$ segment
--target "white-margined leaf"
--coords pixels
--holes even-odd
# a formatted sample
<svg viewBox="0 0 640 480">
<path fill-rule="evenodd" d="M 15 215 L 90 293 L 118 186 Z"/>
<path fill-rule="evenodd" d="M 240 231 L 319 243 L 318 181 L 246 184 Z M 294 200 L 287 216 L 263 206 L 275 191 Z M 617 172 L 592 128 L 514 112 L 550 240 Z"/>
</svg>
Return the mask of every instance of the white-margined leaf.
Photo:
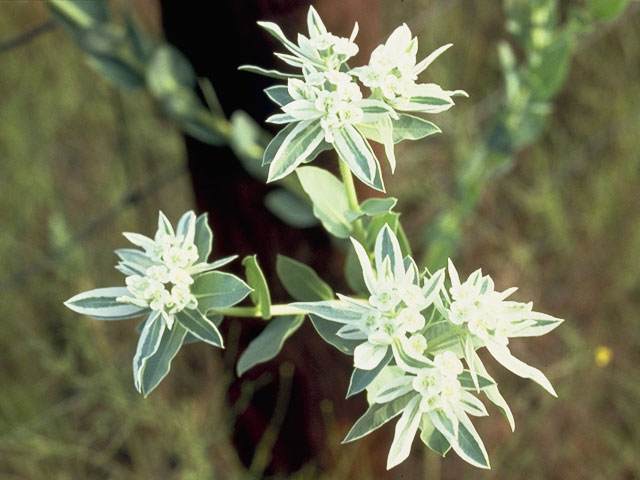
<svg viewBox="0 0 640 480">
<path fill-rule="evenodd" d="M 235 260 L 239 256 L 235 255 L 230 256 L 222 258 L 215 261 L 211 263 L 198 263 L 189 268 L 188 270 L 191 275 L 195 275 L 201 273 L 217 269 Z"/>
<path fill-rule="evenodd" d="M 301 302 L 291 303 L 292 306 L 321 317 L 327 320 L 343 324 L 355 322 L 359 321 L 363 315 L 363 311 L 356 308 L 342 301 L 333 300 L 328 301 L 308 302 Z"/>
<path fill-rule="evenodd" d="M 135 245 L 140 247 L 146 250 L 155 248 L 155 242 L 150 238 L 144 235 L 132 232 L 123 232 L 123 236 L 128 240 Z"/>
<path fill-rule="evenodd" d="M 454 45 L 450 43 L 440 47 L 434 51 L 421 61 L 414 67 L 414 74 L 418 75 L 421 73 L 434 61 L 443 53 L 450 48 L 450 47 Z"/>
<path fill-rule="evenodd" d="M 361 438 L 375 430 L 394 418 L 401 413 L 412 399 L 419 398 L 419 394 L 409 393 L 386 404 L 373 404 L 368 409 L 355 423 L 346 436 L 342 443 L 347 443 Z"/>
<path fill-rule="evenodd" d="M 118 249 L 114 251 L 120 259 L 127 264 L 132 265 L 138 266 L 142 271 L 142 276 L 146 271 L 146 269 L 157 264 L 157 263 L 150 259 L 145 253 L 135 249 Z"/>
<path fill-rule="evenodd" d="M 269 165 L 269 176 L 268 181 L 271 182 L 284 177 L 290 173 L 312 153 L 324 138 L 324 133 L 319 121 L 302 121 L 296 125 L 282 142 Z"/>
<path fill-rule="evenodd" d="M 298 74 L 293 74 L 281 72 L 273 69 L 265 69 L 257 66 L 249 65 L 242 65 L 238 67 L 238 71 L 239 70 L 257 74 L 276 79 L 282 80 L 286 80 L 290 78 L 297 78 L 302 79 L 304 75 Z"/>
<path fill-rule="evenodd" d="M 198 250 L 198 262 L 206 262 L 210 254 L 212 247 L 213 233 L 208 224 L 208 217 L 207 212 L 198 216 L 196 220 L 194 242 Z"/>
<path fill-rule="evenodd" d="M 540 385 L 552 395 L 557 397 L 555 390 L 544 374 L 539 370 L 523 362 L 512 355 L 507 347 L 493 342 L 488 342 L 486 345 L 488 351 L 498 362 L 513 373 L 523 378 L 528 378 L 534 381 Z"/>
<path fill-rule="evenodd" d="M 521 322 L 522 323 L 515 322 L 510 326 L 508 334 L 509 337 L 530 337 L 543 335 L 551 331 L 560 325 L 564 320 L 543 313 L 535 312 L 529 312 L 527 315 L 527 319 Z"/>
<path fill-rule="evenodd" d="M 488 379 L 494 384 L 482 389 L 489 400 L 497 406 L 508 421 L 512 432 L 515 428 L 515 422 L 514 417 L 506 401 L 499 391 L 496 382 L 491 378 L 481 361 L 476 367 L 478 371 L 478 379 L 481 386 L 484 378 Z M 459 381 L 461 376 L 458 376 Z M 462 375 L 464 375 L 464 371 Z"/>
<path fill-rule="evenodd" d="M 162 211 L 159 211 L 158 224 L 158 230 L 163 233 L 174 237 L 174 231 L 171 223 Z"/>
<path fill-rule="evenodd" d="M 392 120 L 393 132 L 393 138 L 394 144 L 404 140 L 418 140 L 436 133 L 441 133 L 441 129 L 433 123 L 418 117 L 407 114 L 400 114 L 398 120 Z"/>
<path fill-rule="evenodd" d="M 176 229 L 176 236 L 183 238 L 183 246 L 193 243 L 195 235 L 195 225 L 196 217 L 194 211 L 187 211 L 179 220 Z"/>
<path fill-rule="evenodd" d="M 397 377 L 390 381 L 386 385 L 376 392 L 374 399 L 374 403 L 386 403 L 406 394 L 413 390 L 412 381 L 414 377 L 404 375 L 406 376 Z"/>
<path fill-rule="evenodd" d="M 397 238 L 389 226 L 385 224 L 376 237 L 374 252 L 376 267 L 379 270 L 382 266 L 385 258 L 388 258 L 395 278 L 401 278 L 404 274 L 404 266 L 403 257 Z M 382 272 L 378 271 L 378 275 Z"/>
<path fill-rule="evenodd" d="M 458 433 L 458 440 L 457 445 L 451 444 L 457 454 L 466 461 L 477 467 L 488 469 L 490 468 L 488 456 L 484 445 L 480 437 L 472 423 L 464 411 L 460 409 L 456 409 L 456 414 L 459 420 Z"/>
<path fill-rule="evenodd" d="M 467 391 L 462 391 L 460 399 L 461 406 L 464 411 L 474 416 L 487 416 L 488 414 L 486 408 L 482 402 L 476 397 Z"/>
<path fill-rule="evenodd" d="M 273 115 L 272 115 L 265 120 L 265 122 L 275 124 L 286 124 L 290 123 L 297 122 L 299 119 L 290 114 L 284 113 L 278 113 Z"/>
<path fill-rule="evenodd" d="M 252 340 L 239 358 L 236 369 L 238 376 L 242 376 L 246 371 L 258 364 L 266 362 L 274 358 L 281 350 L 285 341 L 301 327 L 304 319 L 304 315 L 298 315 L 294 316 L 280 316 L 270 321 L 257 337 Z"/>
<path fill-rule="evenodd" d="M 354 366 L 359 369 L 364 370 L 372 370 L 377 368 L 383 361 L 389 349 L 388 345 L 374 344 L 368 341 L 366 341 L 359 344 L 354 351 Z"/>
<path fill-rule="evenodd" d="M 312 323 L 317 332 L 325 341 L 339 350 L 343 353 L 349 355 L 353 355 L 355 348 L 362 342 L 359 340 L 352 340 L 344 339 L 336 335 L 340 327 L 340 324 L 332 321 L 321 318 L 321 317 L 310 314 L 309 316 Z"/>
<path fill-rule="evenodd" d="M 177 321 L 188 330 L 187 331 L 200 340 L 217 347 L 224 348 L 224 343 L 221 335 L 216 325 L 197 309 L 184 309 L 176 315 Z"/>
<path fill-rule="evenodd" d="M 309 197 L 313 206 L 314 215 L 320 220 L 327 231 L 338 238 L 349 238 L 352 227 L 345 215 L 349 210 L 348 201 L 343 184 L 335 176 L 323 169 L 310 166 L 298 168 L 296 172 L 303 188 Z"/>
<path fill-rule="evenodd" d="M 384 186 L 381 174 L 379 162 L 369 144 L 358 130 L 350 124 L 334 131 L 334 140 L 333 144 L 340 158 L 348 165 L 351 170 L 362 182 L 375 189 L 384 192 Z"/>
<path fill-rule="evenodd" d="M 108 287 L 106 288 L 100 288 L 78 294 L 64 302 L 65 306 L 78 313 L 86 315 L 99 320 L 119 320 L 136 317 L 140 316 L 149 312 L 149 308 L 144 308 L 125 303 L 117 302 L 116 298 L 123 296 L 130 296 L 130 293 L 126 287 Z"/>
<path fill-rule="evenodd" d="M 374 369 L 368 370 L 364 370 L 357 368 L 354 369 L 351 376 L 346 398 L 350 398 L 352 396 L 365 390 L 375 379 L 378 375 L 389 363 L 393 357 L 391 350 L 388 348 L 384 357 Z"/>
<path fill-rule="evenodd" d="M 187 331 L 180 323 L 176 322 L 171 330 L 167 329 L 164 330 L 160 343 L 155 353 L 146 360 L 141 375 L 141 393 L 146 397 L 160 382 L 169 372 L 172 360 L 178 352 L 187 333 Z"/>
<path fill-rule="evenodd" d="M 309 34 L 313 38 L 320 36 L 327 33 L 327 30 L 325 26 L 317 12 L 313 6 L 310 6 L 307 16 L 307 22 Z"/>
<path fill-rule="evenodd" d="M 451 448 L 451 446 L 447 440 L 438 429 L 436 429 L 428 415 L 422 415 L 420 427 L 421 433 L 420 437 L 424 444 L 428 446 L 432 450 L 444 457 Z"/>
<path fill-rule="evenodd" d="M 363 279 L 369 292 L 375 292 L 377 283 L 376 278 L 371 265 L 371 261 L 365 249 L 358 241 L 353 238 L 351 238 L 352 243 L 360 265 L 362 272 Z"/>
<path fill-rule="evenodd" d="M 243 281 L 234 275 L 226 273 L 213 271 L 201 275 L 196 278 L 192 286 L 191 291 L 198 301 L 198 309 L 205 313 L 210 309 L 221 308 L 226 308 L 234 305 L 241 301 L 251 292 L 251 288 Z"/>
<path fill-rule="evenodd" d="M 420 397 L 416 396 L 406 406 L 396 426 L 394 437 L 387 460 L 387 469 L 392 468 L 406 459 L 409 455 L 414 438 L 419 426 L 422 414 L 420 410 Z"/>
<path fill-rule="evenodd" d="M 166 326 L 165 322 L 161 319 L 159 311 L 153 311 L 144 321 L 133 362 L 133 366 L 134 384 L 137 390 L 141 393 L 141 382 L 144 366 L 147 359 L 157 352 L 161 339 Z"/>
<path fill-rule="evenodd" d="M 275 103 L 279 106 L 283 106 L 293 101 L 293 99 L 290 95 L 288 91 L 288 87 L 285 85 L 277 85 L 268 88 L 264 90 L 267 96 Z"/>
<path fill-rule="evenodd" d="M 476 385 L 469 370 L 464 370 L 457 378 L 460 383 L 462 388 L 466 390 L 476 390 Z M 491 387 L 496 385 L 493 380 L 483 375 L 477 374 L 476 377 L 477 381 L 477 385 L 480 390 L 484 390 Z"/>
</svg>

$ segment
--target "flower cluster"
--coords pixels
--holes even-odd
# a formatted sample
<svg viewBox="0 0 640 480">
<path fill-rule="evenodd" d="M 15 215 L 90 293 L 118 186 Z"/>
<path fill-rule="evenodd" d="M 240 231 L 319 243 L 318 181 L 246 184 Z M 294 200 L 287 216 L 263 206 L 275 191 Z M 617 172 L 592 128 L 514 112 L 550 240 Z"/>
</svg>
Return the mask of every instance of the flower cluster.
<svg viewBox="0 0 640 480">
<path fill-rule="evenodd" d="M 215 322 L 206 314 L 235 305 L 250 293 L 251 288 L 235 276 L 214 270 L 232 261 L 237 256 L 227 257 L 211 263 L 206 261 L 211 251 L 213 234 L 207 224 L 207 215 L 196 216 L 191 210 L 183 215 L 174 229 L 163 213 L 159 212 L 158 229 L 153 239 L 137 233 L 124 233 L 126 238 L 141 249 L 120 249 L 115 251 L 120 260 L 116 268 L 127 276 L 126 287 L 100 288 L 78 294 L 64 304 L 75 311 L 100 320 L 118 320 L 146 316 L 138 328 L 140 336 L 133 362 L 134 385 L 142 393 L 147 396 L 168 373 L 172 361 L 183 343 L 190 341 L 202 341 L 222 349 L 223 340 Z"/>
<path fill-rule="evenodd" d="M 370 408 L 347 435 L 345 441 L 355 440 L 402 412 L 386 465 L 390 469 L 408 457 L 411 444 L 418 430 L 427 446 L 443 454 L 451 448 L 467 462 L 488 469 L 489 463 L 485 448 L 468 416 L 487 416 L 486 407 L 470 392 L 482 393 L 504 411 L 512 424 L 512 416 L 494 381 L 486 371 L 476 351 L 483 347 L 508 369 L 520 376 L 533 379 L 554 395 L 553 388 L 541 372 L 513 357 L 507 349 L 508 337 L 540 335 L 558 326 L 562 320 L 533 311 L 530 305 L 505 300 L 515 289 L 497 292 L 490 277 L 476 270 L 465 282 L 461 282 L 453 264 L 449 262 L 450 288 L 445 287 L 445 270 L 441 269 L 432 275 L 420 274 L 412 258 L 403 254 L 393 230 L 386 224 L 376 238 L 372 263 L 363 245 L 352 239 L 369 296 L 360 299 L 338 294 L 339 300 L 297 303 L 293 305 L 312 314 L 316 323 L 322 319 L 339 324 L 333 343 L 354 342 L 353 353 L 355 370 L 351 383 L 369 391 Z"/>
<path fill-rule="evenodd" d="M 298 44 L 289 41 L 278 26 L 270 22 L 258 22 L 291 53 L 276 55 L 290 66 L 301 69 L 301 74 L 290 74 L 247 66 L 241 68 L 263 74 L 287 79 L 287 85 L 271 87 L 266 92 L 282 109 L 283 113 L 273 115 L 267 121 L 274 123 L 288 124 L 265 151 L 263 164 L 269 164 L 269 181 L 281 179 L 292 172 L 301 162 L 311 161 L 320 149 L 334 148 L 340 157 L 358 178 L 371 187 L 384 191 L 379 162 L 369 144 L 369 140 L 384 144 L 385 152 L 393 170 L 395 166 L 394 144 L 405 139 L 418 139 L 439 131 L 431 122 L 401 112 L 439 113 L 454 105 L 452 97 L 456 95 L 467 95 L 462 91 L 446 91 L 435 84 L 418 84 L 417 77 L 436 57 L 451 45 L 440 48 L 416 65 L 417 41 L 405 24 L 392 33 L 387 42 L 374 50 L 368 65 L 350 69 L 346 62 L 359 51 L 354 41 L 358 28 L 356 24 L 350 38 L 338 37 L 328 32 L 314 8 L 310 7 L 307 19 L 309 36 L 298 35 Z M 371 95 L 365 99 L 357 81 L 369 88 Z"/>
<path fill-rule="evenodd" d="M 132 273 L 126 277 L 127 288 L 130 294 L 116 298 L 118 302 L 127 303 L 159 312 L 169 329 L 173 326 L 175 314 L 187 308 L 193 310 L 198 306 L 196 298 L 189 290 L 194 281 L 191 272 L 203 272 L 202 266 L 196 264 L 199 257 L 197 248 L 194 243 L 195 233 L 195 215 L 191 212 L 184 217 L 178 225 L 178 233 L 174 232 L 172 226 L 160 211 L 158 231 L 153 239 L 136 233 L 124 233 L 125 237 L 135 245 L 143 249 L 150 262 L 143 275 L 138 273 L 139 266 L 132 267 L 126 259 L 126 252 L 118 267 L 126 273 Z"/>
</svg>

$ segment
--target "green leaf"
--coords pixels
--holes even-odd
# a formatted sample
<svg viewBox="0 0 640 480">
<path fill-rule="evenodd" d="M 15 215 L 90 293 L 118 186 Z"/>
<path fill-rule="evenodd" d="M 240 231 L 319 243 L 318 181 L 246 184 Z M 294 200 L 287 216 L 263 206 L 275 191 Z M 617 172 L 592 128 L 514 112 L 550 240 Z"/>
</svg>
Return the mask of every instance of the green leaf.
<svg viewBox="0 0 640 480">
<path fill-rule="evenodd" d="M 269 169 L 268 182 L 275 181 L 288 175 L 299 165 L 311 155 L 324 138 L 324 133 L 319 121 L 307 121 L 298 122 L 282 142 L 269 165 Z"/>
<path fill-rule="evenodd" d="M 277 275 L 288 294 L 293 298 L 299 301 L 306 301 L 329 300 L 334 298 L 334 293 L 330 286 L 320 278 L 312 268 L 299 261 L 283 255 L 278 255 L 277 259 L 276 268 Z"/>
<path fill-rule="evenodd" d="M 337 300 L 332 300 L 328 301 L 306 302 L 295 302 L 290 305 L 321 317 L 324 319 L 344 324 L 349 324 L 359 321 L 363 315 L 363 311 L 356 308 L 345 302 Z"/>
<path fill-rule="evenodd" d="M 187 330 L 180 323 L 176 322 L 171 330 L 167 329 L 164 330 L 160 343 L 156 352 L 146 360 L 141 376 L 141 393 L 146 397 L 160 382 L 169 372 L 172 360 L 178 352 L 187 333 Z"/>
<path fill-rule="evenodd" d="M 147 66 L 146 76 L 147 84 L 151 93 L 156 97 L 162 98 L 180 89 L 180 87 L 185 87 L 191 90 L 195 87 L 197 79 L 195 71 L 186 57 L 178 50 L 174 47 L 168 44 L 161 44 L 155 49 Z"/>
<path fill-rule="evenodd" d="M 382 361 L 372 370 L 362 370 L 355 367 L 350 380 L 350 382 L 346 398 L 350 397 L 365 390 L 375 379 L 378 375 L 389 363 L 393 357 L 391 349 L 388 349 Z"/>
<path fill-rule="evenodd" d="M 259 308 L 263 319 L 267 319 L 271 318 L 271 301 L 269 289 L 264 275 L 257 261 L 257 255 L 252 255 L 244 258 L 242 263 L 245 268 L 245 274 L 248 284 L 253 290 L 250 294 L 251 299 L 255 305 Z"/>
<path fill-rule="evenodd" d="M 341 159 L 346 163 L 354 174 L 362 181 L 369 186 L 380 191 L 385 191 L 378 160 L 366 139 L 351 125 L 346 125 L 345 127 L 335 130 L 333 145 Z"/>
<path fill-rule="evenodd" d="M 504 415 L 508 422 L 512 431 L 515 429 L 515 422 L 513 414 L 503 396 L 501 395 L 497 386 L 486 370 L 482 362 L 478 362 L 476 365 L 480 380 L 480 375 L 487 378 L 495 384 L 484 389 L 484 391 L 488 399 L 496 405 L 500 409 L 502 414 Z"/>
<path fill-rule="evenodd" d="M 78 294 L 66 301 L 64 305 L 75 312 L 86 315 L 99 320 L 119 320 L 136 317 L 140 316 L 149 312 L 149 308 L 143 308 L 129 304 L 117 302 L 116 298 L 122 296 L 132 296 L 126 287 L 109 287 L 107 288 L 100 288 Z"/>
<path fill-rule="evenodd" d="M 314 215 L 320 220 L 327 231 L 338 238 L 349 238 L 352 227 L 346 218 L 345 215 L 349 208 L 347 196 L 342 182 L 333 175 L 325 170 L 315 167 L 308 166 L 298 168 L 296 173 L 304 190 L 307 194 L 312 202 Z"/>
<path fill-rule="evenodd" d="M 198 310 L 184 309 L 176 315 L 177 321 L 188 330 L 187 331 L 200 340 L 217 347 L 224 348 L 224 343 L 219 331 L 212 321 L 210 320 Z"/>
<path fill-rule="evenodd" d="M 362 268 L 356 254 L 355 250 L 349 249 L 346 257 L 344 274 L 348 285 L 352 290 L 363 295 L 368 295 L 370 294 L 365 282 Z"/>
<path fill-rule="evenodd" d="M 230 146 L 236 156 L 242 163 L 246 171 L 256 178 L 262 181 L 266 181 L 266 171 L 261 163 L 265 146 L 269 141 L 270 137 L 247 113 L 241 110 L 235 110 L 231 116 L 231 131 Z"/>
<path fill-rule="evenodd" d="M 383 213 L 391 212 L 391 211 L 396 204 L 397 203 L 397 199 L 393 197 L 386 198 L 370 198 L 363 201 L 360 207 L 363 212 L 368 216 L 374 216 Z"/>
<path fill-rule="evenodd" d="M 213 237 L 213 233 L 208 224 L 208 213 L 204 213 L 199 215 L 196 221 L 194 243 L 198 250 L 198 262 L 206 262 L 211 252 Z"/>
<path fill-rule="evenodd" d="M 400 114 L 397 120 L 392 119 L 393 129 L 393 138 L 394 144 L 404 140 L 418 140 L 436 133 L 441 133 L 440 128 L 431 122 L 422 119 L 418 117 L 406 114 Z"/>
<path fill-rule="evenodd" d="M 290 95 L 288 91 L 288 87 L 284 85 L 277 85 L 268 88 L 264 90 L 267 96 L 275 103 L 280 106 L 283 106 L 293 101 L 293 99 Z"/>
<path fill-rule="evenodd" d="M 294 316 L 282 316 L 269 321 L 267 325 L 258 336 L 251 341 L 240 357 L 237 364 L 237 375 L 241 376 L 247 371 L 256 365 L 270 360 L 276 356 L 281 350 L 285 341 L 299 329 L 302 324 L 305 317 L 304 315 L 298 315 Z"/>
<path fill-rule="evenodd" d="M 380 427 L 401 413 L 408 404 L 412 398 L 416 396 L 415 392 L 411 392 L 388 403 L 382 404 L 375 404 L 371 405 L 364 415 L 357 420 L 346 436 L 342 443 L 347 443 L 363 437 Z"/>
<path fill-rule="evenodd" d="M 269 211 L 281 220 L 288 225 L 298 228 L 308 228 L 319 224 L 318 220 L 313 214 L 311 206 L 297 195 L 286 189 L 282 188 L 277 188 L 268 192 L 264 199 L 265 204 Z"/>
<path fill-rule="evenodd" d="M 310 313 L 309 317 L 314 327 L 320 336 L 328 343 L 347 355 L 353 355 L 355 348 L 363 341 L 344 339 L 336 335 L 337 331 L 341 328 L 342 324 L 327 320 Z"/>
<path fill-rule="evenodd" d="M 421 430 L 421 435 L 420 437 L 424 444 L 437 453 L 444 457 L 447 452 L 451 449 L 451 446 L 447 440 L 438 429 L 436 429 L 428 415 L 423 415 L 420 428 Z"/>
<path fill-rule="evenodd" d="M 141 334 L 137 346 L 136 353 L 133 360 L 133 364 L 134 384 L 137 390 L 141 392 L 141 380 L 144 367 L 147 359 L 157 352 L 166 324 L 159 314 L 159 311 L 153 311 L 142 323 Z"/>
<path fill-rule="evenodd" d="M 231 274 L 214 271 L 203 274 L 195 279 L 191 289 L 191 291 L 198 301 L 198 309 L 206 313 L 209 309 L 226 308 L 235 305 L 246 297 L 251 292 L 251 288 L 243 281 L 237 277 Z"/>
</svg>

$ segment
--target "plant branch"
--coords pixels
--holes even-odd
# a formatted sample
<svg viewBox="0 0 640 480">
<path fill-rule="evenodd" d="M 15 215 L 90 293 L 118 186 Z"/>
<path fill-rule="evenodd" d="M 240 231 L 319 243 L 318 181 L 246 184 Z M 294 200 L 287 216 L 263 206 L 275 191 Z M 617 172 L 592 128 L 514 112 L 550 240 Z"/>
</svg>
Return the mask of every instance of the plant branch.
<svg viewBox="0 0 640 480">
<path fill-rule="evenodd" d="M 361 211 L 352 174 L 347 164 L 343 160 L 339 159 L 340 173 L 344 184 L 349 206 L 354 211 L 358 212 Z M 365 239 L 365 233 L 360 219 L 353 221 L 354 235 L 362 244 Z"/>
<path fill-rule="evenodd" d="M 234 317 L 243 317 L 247 318 L 251 317 L 262 318 L 262 314 L 259 307 L 252 306 L 231 307 L 216 309 L 212 309 L 211 311 L 225 316 Z M 306 315 L 307 312 L 292 306 L 284 304 L 280 305 L 271 305 L 271 315 L 274 316 L 297 315 Z"/>
</svg>

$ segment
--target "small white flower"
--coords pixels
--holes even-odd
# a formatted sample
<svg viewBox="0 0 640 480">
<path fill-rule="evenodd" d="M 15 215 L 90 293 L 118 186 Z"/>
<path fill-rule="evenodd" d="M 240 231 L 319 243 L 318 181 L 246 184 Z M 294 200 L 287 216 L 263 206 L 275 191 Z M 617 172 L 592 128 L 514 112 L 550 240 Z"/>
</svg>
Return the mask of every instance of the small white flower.
<svg viewBox="0 0 640 480">
<path fill-rule="evenodd" d="M 436 355 L 434 359 L 434 363 L 444 376 L 448 378 L 455 378 L 463 372 L 463 364 L 454 353 L 450 351 L 447 351 Z"/>
<path fill-rule="evenodd" d="M 411 333 L 416 332 L 422 329 L 425 325 L 425 319 L 419 311 L 415 309 L 409 308 L 404 308 L 398 316 L 398 322 L 404 325 L 407 331 Z"/>
<path fill-rule="evenodd" d="M 146 277 L 150 280 L 162 283 L 166 283 L 170 281 L 169 278 L 169 271 L 166 266 L 162 265 L 154 266 L 148 268 L 146 272 Z"/>
<path fill-rule="evenodd" d="M 169 271 L 168 277 L 168 281 L 174 284 L 178 285 L 187 286 L 192 284 L 194 280 L 189 274 L 187 270 L 179 268 L 177 268 Z"/>
</svg>

